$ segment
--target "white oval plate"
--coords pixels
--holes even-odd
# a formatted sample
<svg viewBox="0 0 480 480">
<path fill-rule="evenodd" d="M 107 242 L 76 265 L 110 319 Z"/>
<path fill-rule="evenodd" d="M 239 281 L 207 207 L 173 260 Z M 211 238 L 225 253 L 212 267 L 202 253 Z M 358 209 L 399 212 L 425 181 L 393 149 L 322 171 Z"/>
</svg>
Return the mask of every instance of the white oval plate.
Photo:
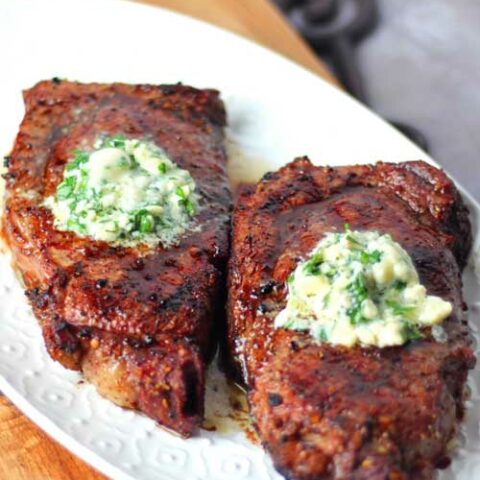
<svg viewBox="0 0 480 480">
<path fill-rule="evenodd" d="M 228 135 L 235 142 L 229 170 L 233 181 L 257 179 L 265 171 L 275 169 L 299 155 L 308 154 L 315 163 L 335 165 L 372 162 L 377 160 L 396 161 L 421 158 L 431 162 L 427 155 L 364 107 L 312 74 L 281 57 L 234 35 L 200 22 L 160 9 L 117 0 L 42 0 L 0 0 L 0 58 L 3 72 L 0 94 L 0 152 L 9 152 L 23 114 L 21 89 L 30 87 L 39 80 L 57 76 L 80 81 L 173 83 L 179 81 L 199 87 L 214 87 L 220 90 L 227 106 L 229 119 Z M 202 431 L 195 439 L 182 440 L 162 430 L 151 420 L 137 413 L 120 409 L 97 395 L 93 387 L 79 383 L 80 375 L 64 369 L 49 358 L 35 320 L 5 257 L 0 258 L 0 388 L 29 417 L 63 445 L 105 474 L 116 479 L 207 480 L 280 479 L 261 448 L 249 442 L 241 428 L 233 427 L 217 432 Z M 469 480 L 480 477 L 480 367 L 469 376 L 472 394 L 452 465 L 440 474 L 441 480 Z M 471 325 L 476 334 L 480 295 L 473 271 L 470 267 L 465 274 L 465 297 L 471 308 Z M 209 416 L 216 410 L 225 413 L 225 394 L 221 377 L 213 371 L 207 395 Z M 465 193 L 471 208 L 478 245 L 477 218 L 480 207 Z M 220 391 L 217 395 L 211 388 L 212 382 L 220 385 Z"/>
</svg>

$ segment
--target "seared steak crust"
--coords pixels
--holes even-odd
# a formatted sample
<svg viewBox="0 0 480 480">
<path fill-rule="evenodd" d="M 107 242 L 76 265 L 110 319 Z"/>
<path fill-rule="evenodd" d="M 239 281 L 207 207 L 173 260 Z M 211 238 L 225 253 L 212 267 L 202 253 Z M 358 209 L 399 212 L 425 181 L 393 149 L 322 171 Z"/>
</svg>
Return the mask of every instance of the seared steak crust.
<svg viewBox="0 0 480 480">
<path fill-rule="evenodd" d="M 462 415 L 462 394 L 468 371 L 475 363 L 462 299 L 460 270 L 465 264 L 472 241 L 467 210 L 453 184 L 443 172 L 421 161 L 332 168 L 313 166 L 307 158 L 299 158 L 277 172 L 267 174 L 256 186 L 245 189 L 239 196 L 233 219 L 232 254 L 229 266 L 228 341 L 235 371 L 248 387 L 251 412 L 264 445 L 272 455 L 276 467 L 289 479 L 386 480 L 431 479 L 436 465 L 446 454 L 446 445 L 454 433 L 457 419 Z M 375 230 L 387 232 L 409 252 L 429 293 L 441 296 L 454 304 L 453 314 L 444 322 L 447 338 L 442 344 L 430 335 L 401 347 L 379 348 L 348 348 L 316 343 L 305 333 L 273 328 L 274 318 L 286 303 L 286 278 L 327 232 L 342 231 L 346 222 L 352 230 Z"/>
<path fill-rule="evenodd" d="M 216 305 L 221 296 L 225 262 L 228 254 L 228 231 L 231 200 L 227 179 L 222 127 L 225 123 L 225 111 L 217 92 L 176 85 L 83 84 L 54 80 L 42 82 L 24 93 L 26 112 L 9 161 L 4 235 L 12 253 L 14 265 L 23 278 L 28 296 L 41 325 L 47 348 L 51 356 L 69 368 L 83 370 L 87 378 L 97 385 L 99 391 L 121 405 L 142 410 L 165 426 L 188 436 L 199 423 L 203 414 L 204 364 L 212 350 L 212 329 Z M 42 200 L 54 192 L 62 178 L 64 166 L 76 148 L 90 147 L 99 134 L 113 135 L 122 134 L 129 138 L 148 138 L 161 146 L 180 167 L 189 170 L 197 184 L 202 207 L 196 218 L 202 230 L 186 234 L 177 246 L 170 248 L 117 248 L 54 229 L 52 214 L 42 206 Z"/>
</svg>

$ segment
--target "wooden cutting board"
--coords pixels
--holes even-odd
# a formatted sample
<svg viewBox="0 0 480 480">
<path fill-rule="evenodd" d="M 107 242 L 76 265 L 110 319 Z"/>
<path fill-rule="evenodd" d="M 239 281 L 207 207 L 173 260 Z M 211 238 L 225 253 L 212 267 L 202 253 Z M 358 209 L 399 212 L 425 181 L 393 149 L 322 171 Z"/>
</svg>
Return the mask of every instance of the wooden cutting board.
<svg viewBox="0 0 480 480">
<path fill-rule="evenodd" d="M 284 19 L 274 6 L 267 0 L 141 0 L 142 2 L 175 10 L 226 28 L 277 51 L 307 68 L 334 84 L 339 85 L 334 77 Z M 0 394 L 0 480 L 99 480 L 105 478 L 51 439 L 17 410 L 5 397 Z"/>
</svg>

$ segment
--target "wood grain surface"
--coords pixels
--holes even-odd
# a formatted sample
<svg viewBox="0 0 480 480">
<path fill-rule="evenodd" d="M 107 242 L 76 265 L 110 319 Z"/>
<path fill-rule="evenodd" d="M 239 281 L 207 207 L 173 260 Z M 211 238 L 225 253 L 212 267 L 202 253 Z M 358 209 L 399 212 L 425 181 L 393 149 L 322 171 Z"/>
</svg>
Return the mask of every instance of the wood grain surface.
<svg viewBox="0 0 480 480">
<path fill-rule="evenodd" d="M 290 27 L 275 5 L 267 0 L 137 0 L 139 2 L 171 9 L 208 22 L 232 31 L 278 52 L 319 75 L 334 84 L 338 85 L 337 80 L 323 63 L 319 61 L 315 54 L 294 29 Z"/>
<path fill-rule="evenodd" d="M 267 0 L 141 0 L 142 2 L 167 8 L 204 20 L 235 32 L 278 52 L 295 61 L 333 83 L 338 85 L 335 79 L 325 66 L 319 62 L 312 51 L 286 22 L 274 6 Z M 50 438 L 24 416 L 0 393 L 0 480 L 100 480 L 105 478 L 66 450 Z"/>
<path fill-rule="evenodd" d="M 4 396 L 0 396 L 0 480 L 73 480 L 86 479 L 99 480 L 105 478 L 51 439 L 17 410 Z"/>
</svg>

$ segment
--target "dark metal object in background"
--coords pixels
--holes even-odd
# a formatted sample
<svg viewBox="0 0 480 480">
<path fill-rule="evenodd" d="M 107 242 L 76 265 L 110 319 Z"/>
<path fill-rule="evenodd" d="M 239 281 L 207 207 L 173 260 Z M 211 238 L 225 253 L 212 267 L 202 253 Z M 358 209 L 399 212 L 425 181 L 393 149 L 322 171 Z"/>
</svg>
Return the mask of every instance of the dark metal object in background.
<svg viewBox="0 0 480 480">
<path fill-rule="evenodd" d="M 356 61 L 355 46 L 376 27 L 378 20 L 378 12 L 375 0 L 275 0 L 287 16 L 292 24 L 319 54 L 328 55 L 337 76 L 348 92 L 367 105 L 368 99 L 361 75 Z M 392 124 L 423 149 L 428 151 L 428 145 L 426 139 L 416 128 L 399 122 L 391 121 Z"/>
</svg>

